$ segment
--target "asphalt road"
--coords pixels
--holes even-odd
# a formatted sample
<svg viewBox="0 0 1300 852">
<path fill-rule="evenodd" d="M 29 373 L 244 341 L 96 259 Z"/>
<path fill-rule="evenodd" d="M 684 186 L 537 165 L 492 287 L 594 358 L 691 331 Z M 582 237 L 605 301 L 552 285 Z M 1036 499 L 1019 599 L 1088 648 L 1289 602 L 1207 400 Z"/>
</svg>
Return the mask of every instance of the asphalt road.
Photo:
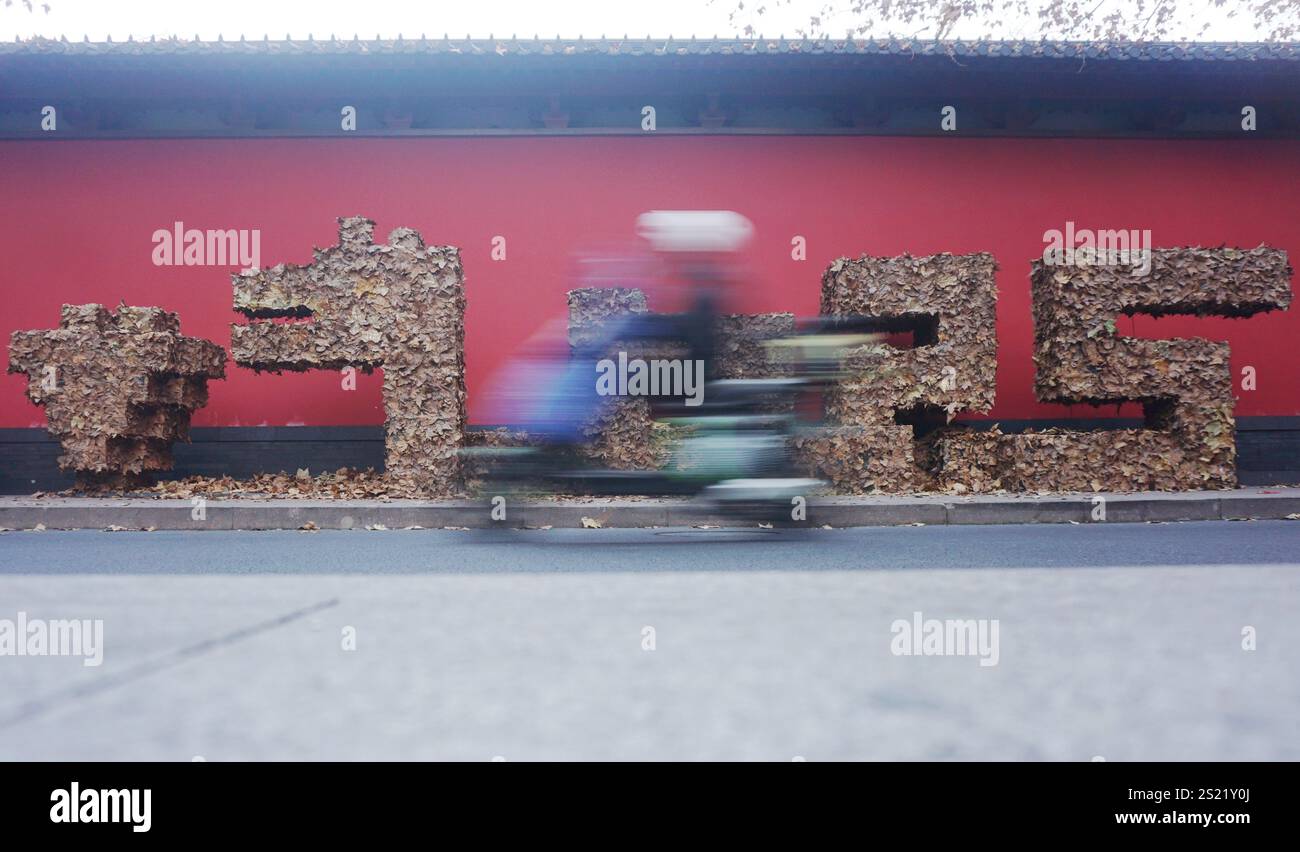
<svg viewBox="0 0 1300 852">
<path fill-rule="evenodd" d="M 0 656 L 0 759 L 180 760 L 289 759 L 808 759 L 1031 759 L 1076 760 L 1300 759 L 1300 522 L 889 528 L 798 532 L 682 530 L 296 532 L 0 533 L 0 641 L 6 619 L 102 619 L 103 664 L 90 668 L 77 656 Z M 940 655 L 893 654 L 917 611 L 922 619 L 968 619 L 997 624 L 997 644 Z"/>
</svg>

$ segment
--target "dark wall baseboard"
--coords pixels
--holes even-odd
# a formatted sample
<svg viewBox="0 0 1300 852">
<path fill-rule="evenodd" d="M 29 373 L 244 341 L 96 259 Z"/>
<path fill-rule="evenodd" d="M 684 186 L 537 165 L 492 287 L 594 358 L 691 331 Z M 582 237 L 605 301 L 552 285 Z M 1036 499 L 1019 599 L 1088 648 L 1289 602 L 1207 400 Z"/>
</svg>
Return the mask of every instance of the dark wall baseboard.
<svg viewBox="0 0 1300 852">
<path fill-rule="evenodd" d="M 383 469 L 384 462 L 384 432 L 382 426 L 303 427 L 220 427 L 192 429 L 191 442 L 174 444 L 175 469 L 158 478 L 173 479 L 196 475 L 246 478 L 258 473 L 307 469 L 314 473 L 346 467 Z M 59 444 L 42 429 L 0 429 L 0 493 L 13 494 L 66 489 L 73 484 L 73 477 L 58 470 Z"/>
<path fill-rule="evenodd" d="M 383 469 L 384 435 L 382 426 L 305 426 L 297 427 L 233 427 L 193 428 L 192 443 L 175 445 L 175 469 L 160 478 L 171 479 L 195 475 L 246 477 L 262 472 L 293 471 L 303 467 L 314 473 L 346 467 Z M 1239 417 L 1237 421 L 1238 475 L 1243 485 L 1300 484 L 1300 416 Z M 16 494 L 60 490 L 72 485 L 73 477 L 58 470 L 59 444 L 40 428 L 0 428 L 0 494 Z M 1133 428 L 1141 425 L 1139 420 L 1109 418 L 1093 420 L 988 420 L 968 422 L 973 428 L 988 428 L 996 422 L 1005 433 L 1052 427 Z"/>
</svg>

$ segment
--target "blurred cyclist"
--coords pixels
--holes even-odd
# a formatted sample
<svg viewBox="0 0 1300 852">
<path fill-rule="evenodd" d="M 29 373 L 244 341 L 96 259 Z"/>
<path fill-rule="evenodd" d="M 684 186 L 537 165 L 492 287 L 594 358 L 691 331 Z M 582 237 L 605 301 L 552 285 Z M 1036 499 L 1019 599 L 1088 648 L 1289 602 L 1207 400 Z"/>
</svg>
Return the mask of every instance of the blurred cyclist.
<svg viewBox="0 0 1300 852">
<path fill-rule="evenodd" d="M 554 447 L 570 447 L 585 440 L 584 430 L 613 399 L 596 393 L 596 363 L 611 356 L 613 346 L 684 345 L 684 358 L 703 362 L 706 380 L 716 378 L 717 347 L 716 332 L 717 318 L 728 312 L 735 280 L 731 258 L 749 240 L 754 228 L 745 217 L 730 211 L 651 211 L 638 217 L 637 230 L 667 267 L 666 280 L 682 283 L 687 289 L 687 309 L 679 313 L 635 313 L 611 319 L 602 326 L 601 333 L 569 351 L 565 323 L 550 323 L 526 342 L 519 355 L 494 382 L 490 391 L 494 421 L 522 430 Z M 665 282 L 610 282 L 606 279 L 598 282 L 602 286 L 642 285 L 643 289 L 661 289 Z M 681 398 L 663 397 L 651 401 L 658 410 L 680 406 Z M 583 287 L 597 284 L 584 279 Z"/>
</svg>

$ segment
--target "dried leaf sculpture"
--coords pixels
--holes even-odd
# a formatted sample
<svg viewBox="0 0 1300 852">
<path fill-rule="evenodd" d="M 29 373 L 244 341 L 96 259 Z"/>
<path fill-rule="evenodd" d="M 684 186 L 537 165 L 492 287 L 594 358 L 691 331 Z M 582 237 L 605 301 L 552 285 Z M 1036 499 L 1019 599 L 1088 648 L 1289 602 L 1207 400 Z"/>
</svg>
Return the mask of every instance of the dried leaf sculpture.
<svg viewBox="0 0 1300 852">
<path fill-rule="evenodd" d="M 945 425 L 961 410 L 988 411 L 994 402 L 996 363 L 996 264 L 990 254 L 944 255 L 841 258 L 830 264 L 822 279 L 821 312 L 833 316 L 866 315 L 888 320 L 894 331 L 913 333 L 913 348 L 903 349 L 877 342 L 852 351 L 844 361 L 850 377 L 828 393 L 826 416 L 829 425 L 799 438 L 795 447 L 814 474 L 827 478 L 840 492 L 920 490 L 934 486 L 930 465 L 946 456 L 932 448 L 944 431 L 928 436 L 929 446 L 914 441 L 914 424 Z"/>
<path fill-rule="evenodd" d="M 1049 267 L 1040 258 L 1031 264 L 1035 331 L 1036 396 L 1043 402 L 1105 404 L 1136 400 L 1145 406 L 1146 429 L 1084 432 L 1053 431 L 1004 437 L 1004 456 L 1006 487 L 1018 490 L 1120 490 L 1226 488 L 1236 486 L 1233 393 L 1228 344 L 1196 338 L 1159 340 L 1127 338 L 1117 334 L 1115 316 L 1185 314 L 1242 317 L 1289 306 L 1291 269 L 1285 252 L 1264 246 L 1252 249 L 1190 247 L 1153 250 L 1149 274 L 1142 277 L 1126 266 L 1082 264 Z"/>
<path fill-rule="evenodd" d="M 661 461 L 662 453 L 654 438 L 650 406 L 645 398 L 621 399 L 594 418 L 585 431 L 589 456 L 612 469 L 651 469 Z M 716 372 L 720 378 L 752 378 L 780 374 L 780 366 L 770 364 L 763 342 L 789 334 L 794 328 L 793 313 L 752 315 L 733 314 L 719 317 L 717 323 L 718 346 Z M 575 349 L 603 340 L 610 321 L 632 314 L 649 312 L 644 292 L 634 288 L 581 288 L 568 292 L 570 345 Z M 650 347 L 643 343 L 616 342 L 610 344 L 603 357 L 615 357 L 619 350 L 627 352 L 629 358 L 678 358 L 684 356 L 684 346 L 666 342 Z"/>
<path fill-rule="evenodd" d="M 766 314 L 731 314 L 720 317 L 716 325 L 718 340 L 718 353 L 717 376 L 726 379 L 767 378 L 788 374 L 788 368 L 785 364 L 773 361 L 763 343 L 791 335 L 795 329 L 794 315 L 790 313 L 770 313 Z"/>
<path fill-rule="evenodd" d="M 391 231 L 388 244 L 374 244 L 374 222 L 359 216 L 339 220 L 339 245 L 314 251 L 315 261 L 306 265 L 281 265 L 234 276 L 234 309 L 254 320 L 248 325 L 232 325 L 232 353 L 237 364 L 268 371 L 357 368 L 367 371 L 383 366 L 386 422 L 386 476 L 410 484 L 415 491 L 435 495 L 454 494 L 458 477 L 456 453 L 463 441 L 466 413 L 464 373 L 464 283 L 459 253 L 455 247 L 426 247 L 418 232 L 404 227 Z M 311 322 L 274 322 L 276 318 L 309 318 Z"/>
<path fill-rule="evenodd" d="M 567 293 L 568 313 L 568 336 L 571 347 L 575 349 L 598 342 L 605 336 L 605 330 L 612 319 L 628 315 L 648 312 L 646 297 L 639 288 L 592 288 L 573 289 Z"/>
<path fill-rule="evenodd" d="M 582 431 L 586 441 L 585 452 L 591 459 L 611 469 L 625 470 L 650 469 L 656 466 L 657 458 L 652 439 L 652 419 L 648 399 L 630 397 L 617 400 L 597 414 Z M 599 343 L 605 336 L 605 331 L 611 321 L 635 313 L 646 313 L 648 309 L 644 293 L 636 288 L 580 288 L 568 292 L 569 342 L 574 350 Z M 637 357 L 624 342 L 613 342 L 601 356 L 615 358 L 620 350 L 629 351 L 629 357 Z M 592 382 L 596 377 L 593 363 Z"/>
<path fill-rule="evenodd" d="M 27 395 L 33 403 L 45 406 L 49 432 L 61 441 L 60 468 L 75 471 L 79 487 L 133 488 L 147 483 L 150 473 L 172 467 L 172 443 L 188 439 L 191 412 L 207 403 L 207 379 L 225 377 L 225 349 L 207 340 L 181 336 L 177 315 L 155 307 L 120 306 L 113 312 L 98 304 L 63 305 L 58 329 L 17 331 L 11 335 L 9 371 L 28 375 Z"/>
</svg>

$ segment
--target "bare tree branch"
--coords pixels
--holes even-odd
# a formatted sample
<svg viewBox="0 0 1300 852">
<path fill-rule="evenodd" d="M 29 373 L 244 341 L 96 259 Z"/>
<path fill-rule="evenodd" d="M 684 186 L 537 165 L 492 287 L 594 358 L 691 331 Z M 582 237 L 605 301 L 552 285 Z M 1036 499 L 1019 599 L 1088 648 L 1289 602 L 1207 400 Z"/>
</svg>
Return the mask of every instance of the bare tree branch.
<svg viewBox="0 0 1300 852">
<path fill-rule="evenodd" d="M 1034 25 L 1033 37 L 1108 42 L 1170 39 L 1176 31 L 1184 38 L 1192 31 L 1197 38 L 1211 33 L 1217 21 L 1249 19 L 1260 41 L 1287 41 L 1300 37 L 1300 0 L 1076 0 L 837 0 L 812 5 L 795 34 L 805 38 L 829 38 L 833 27 L 837 37 L 952 38 L 985 38 L 1030 37 L 1020 29 L 1027 24 Z M 799 0 L 760 0 L 757 5 L 739 0 L 709 0 L 732 4 L 728 20 L 747 36 L 757 36 L 775 9 L 794 10 L 805 4 Z"/>
</svg>

